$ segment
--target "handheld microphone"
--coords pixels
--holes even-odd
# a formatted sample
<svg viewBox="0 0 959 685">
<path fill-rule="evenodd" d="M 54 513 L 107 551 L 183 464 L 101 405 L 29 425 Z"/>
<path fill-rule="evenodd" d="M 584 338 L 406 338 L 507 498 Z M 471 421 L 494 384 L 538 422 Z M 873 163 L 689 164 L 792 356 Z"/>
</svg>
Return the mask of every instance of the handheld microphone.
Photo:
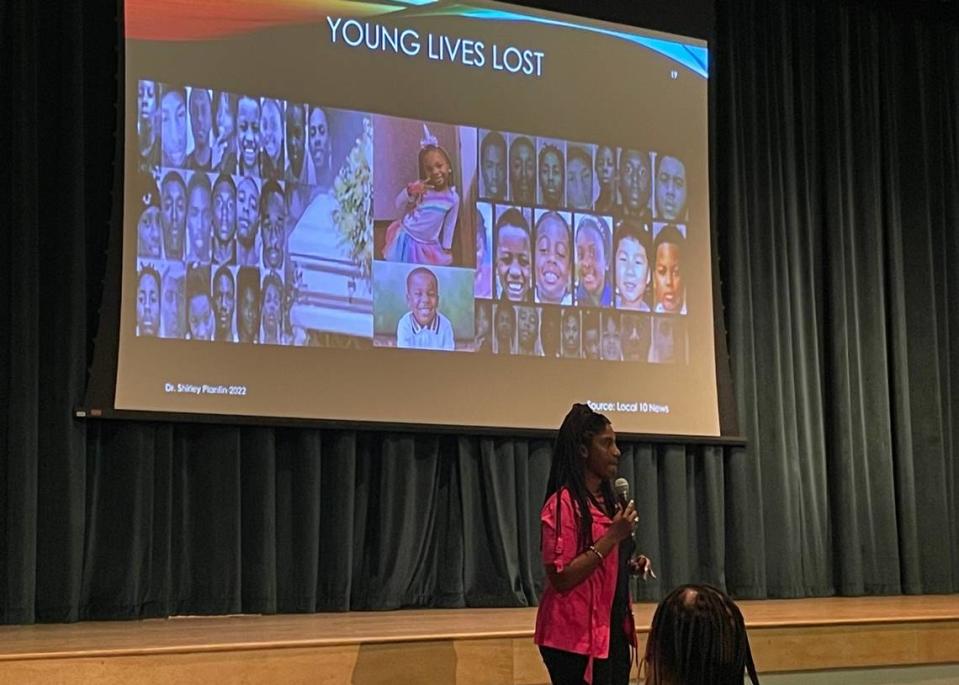
<svg viewBox="0 0 959 685">
<path fill-rule="evenodd" d="M 614 483 L 614 489 L 617 495 L 620 505 L 625 509 L 629 500 L 629 482 L 624 478 L 617 478 Z"/>
<path fill-rule="evenodd" d="M 621 509 L 625 510 L 629 502 L 629 482 L 624 478 L 619 478 L 614 481 L 614 487 Z M 631 556 L 635 548 L 635 530 L 633 530 L 627 540 L 623 543 L 626 547 L 627 555 Z"/>
</svg>

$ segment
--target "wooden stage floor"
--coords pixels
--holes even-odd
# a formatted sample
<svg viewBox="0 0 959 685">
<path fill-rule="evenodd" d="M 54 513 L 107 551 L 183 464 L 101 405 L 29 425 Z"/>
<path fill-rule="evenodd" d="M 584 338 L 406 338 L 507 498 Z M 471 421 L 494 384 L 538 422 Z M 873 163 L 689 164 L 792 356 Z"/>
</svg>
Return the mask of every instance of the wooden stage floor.
<svg viewBox="0 0 959 685">
<path fill-rule="evenodd" d="M 531 639 L 536 609 L 467 609 L 258 616 L 183 617 L 153 620 L 0 627 L 0 683 L 141 683 L 151 682 L 178 683 L 396 683 L 533 684 L 546 682 L 546 675 Z M 859 667 L 959 663 L 959 595 L 924 596 L 741 601 L 756 661 L 761 673 Z M 644 642 L 655 606 L 638 603 L 635 607 L 640 642 Z"/>
</svg>

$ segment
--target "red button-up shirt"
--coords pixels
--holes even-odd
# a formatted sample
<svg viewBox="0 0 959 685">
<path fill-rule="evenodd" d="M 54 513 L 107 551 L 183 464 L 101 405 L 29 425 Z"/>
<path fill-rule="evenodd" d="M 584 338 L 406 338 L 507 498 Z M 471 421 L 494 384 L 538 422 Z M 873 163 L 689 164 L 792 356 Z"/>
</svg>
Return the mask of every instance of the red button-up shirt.
<svg viewBox="0 0 959 685">
<path fill-rule="evenodd" d="M 586 677 L 590 681 L 592 658 L 608 658 L 611 612 L 618 574 L 618 548 L 614 548 L 587 578 L 571 589 L 560 593 L 548 582 L 540 601 L 537 614 L 534 642 L 539 645 L 590 656 Z M 559 573 L 583 550 L 578 548 L 578 532 L 579 518 L 569 491 L 564 488 L 547 500 L 541 511 L 542 555 L 544 565 L 553 565 Z M 613 521 L 590 501 L 590 511 L 592 518 L 592 541 L 598 540 L 610 526 Z M 557 500 L 562 508 L 559 531 L 556 525 Z"/>
</svg>

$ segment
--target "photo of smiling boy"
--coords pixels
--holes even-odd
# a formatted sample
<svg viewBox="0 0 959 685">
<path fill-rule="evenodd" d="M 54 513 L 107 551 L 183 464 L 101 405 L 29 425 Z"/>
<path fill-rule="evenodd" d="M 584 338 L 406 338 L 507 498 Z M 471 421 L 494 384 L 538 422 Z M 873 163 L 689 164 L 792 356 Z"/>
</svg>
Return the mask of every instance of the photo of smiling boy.
<svg viewBox="0 0 959 685">
<path fill-rule="evenodd" d="M 406 301 L 409 311 L 401 317 L 396 327 L 397 348 L 440 350 L 453 350 L 455 346 L 452 324 L 439 310 L 440 300 L 438 280 L 432 271 L 425 267 L 417 267 L 410 271 L 406 280 Z"/>
<path fill-rule="evenodd" d="M 571 218 L 568 212 L 543 210 L 539 209 L 536 215 L 534 256 L 535 268 L 535 299 L 537 303 L 571 305 L 573 300 L 572 283 L 572 249 Z"/>
<path fill-rule="evenodd" d="M 624 220 L 617 225 L 614 238 L 615 307 L 619 309 L 647 312 L 651 310 L 646 298 L 651 281 L 652 267 L 650 263 L 651 237 L 646 227 L 631 220 Z"/>
<path fill-rule="evenodd" d="M 531 302 L 533 293 L 532 274 L 532 242 L 530 236 L 531 210 L 505 206 L 496 206 L 497 217 L 494 232 L 494 264 L 497 298 L 514 302 Z"/>
<path fill-rule="evenodd" d="M 258 162 L 258 153 L 260 142 L 260 104 L 257 98 L 247 95 L 242 95 L 238 97 L 236 124 L 236 133 L 239 161 L 239 176 L 259 175 Z"/>
<path fill-rule="evenodd" d="M 262 98 L 260 106 L 259 139 L 259 168 L 261 178 L 279 180 L 283 178 L 285 169 L 284 114 L 284 102 L 271 98 Z"/>
</svg>

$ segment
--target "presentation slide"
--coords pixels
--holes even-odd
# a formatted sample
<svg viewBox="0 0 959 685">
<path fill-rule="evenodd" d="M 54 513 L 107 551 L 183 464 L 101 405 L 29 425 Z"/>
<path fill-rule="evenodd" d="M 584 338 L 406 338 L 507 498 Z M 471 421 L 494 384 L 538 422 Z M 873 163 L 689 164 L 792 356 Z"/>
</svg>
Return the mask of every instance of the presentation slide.
<svg viewBox="0 0 959 685">
<path fill-rule="evenodd" d="M 626 433 L 719 436 L 708 192 L 708 49 L 701 40 L 485 1 L 229 0 L 128 0 L 125 4 L 125 97 L 123 277 L 115 408 L 121 410 L 490 428 L 553 429 L 573 402 L 588 402 Z"/>
</svg>

